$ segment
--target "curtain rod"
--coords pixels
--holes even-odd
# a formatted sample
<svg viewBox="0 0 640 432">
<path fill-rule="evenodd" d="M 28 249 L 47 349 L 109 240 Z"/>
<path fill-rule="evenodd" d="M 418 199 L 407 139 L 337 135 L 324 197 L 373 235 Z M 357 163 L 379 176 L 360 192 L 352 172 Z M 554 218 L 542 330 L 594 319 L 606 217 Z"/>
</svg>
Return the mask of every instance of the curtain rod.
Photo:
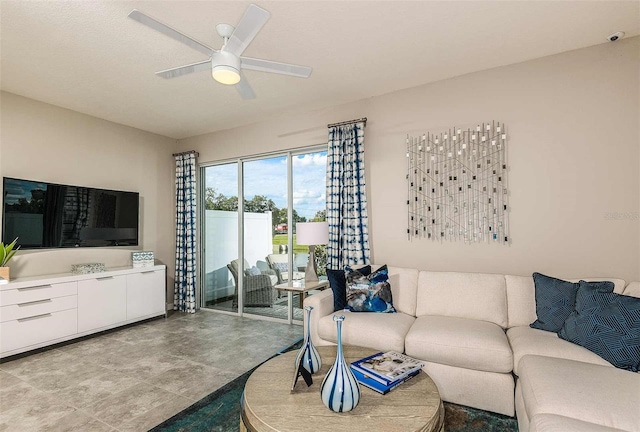
<svg viewBox="0 0 640 432">
<path fill-rule="evenodd" d="M 364 118 L 356 119 L 348 121 L 341 122 L 330 124 L 327 125 L 328 128 L 338 126 L 355 123 L 360 122 L 364 122 L 365 126 L 366 126 L 367 119 L 365 116 Z"/>
<path fill-rule="evenodd" d="M 173 156 L 174 157 L 188 154 L 195 153 L 195 156 L 198 157 L 199 157 L 199 153 L 198 152 L 194 150 L 189 150 L 191 151 L 187 151 L 179 153 L 174 153 Z"/>
</svg>

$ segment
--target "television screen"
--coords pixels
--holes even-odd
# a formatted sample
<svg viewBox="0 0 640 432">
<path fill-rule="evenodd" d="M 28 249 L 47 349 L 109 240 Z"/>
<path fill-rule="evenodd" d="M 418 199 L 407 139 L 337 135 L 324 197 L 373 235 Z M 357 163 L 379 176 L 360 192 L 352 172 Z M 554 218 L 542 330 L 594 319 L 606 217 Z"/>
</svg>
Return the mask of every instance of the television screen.
<svg viewBox="0 0 640 432">
<path fill-rule="evenodd" d="M 39 248 L 120 246 L 138 245 L 139 194 L 134 192 L 117 191 L 17 179 L 4 177 L 3 186 L 3 223 L 2 238 L 4 243 L 11 242 L 17 237 L 22 249 Z"/>
</svg>

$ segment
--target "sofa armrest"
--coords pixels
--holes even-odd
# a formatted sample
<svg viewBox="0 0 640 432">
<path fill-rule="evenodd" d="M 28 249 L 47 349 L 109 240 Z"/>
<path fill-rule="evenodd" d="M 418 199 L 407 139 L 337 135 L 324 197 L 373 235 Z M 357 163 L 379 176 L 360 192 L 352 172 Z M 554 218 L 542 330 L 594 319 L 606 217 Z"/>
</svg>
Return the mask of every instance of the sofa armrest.
<svg viewBox="0 0 640 432">
<path fill-rule="evenodd" d="M 307 328 L 309 325 L 312 342 L 315 346 L 330 345 L 334 344 L 320 338 L 317 331 L 318 327 L 318 323 L 321 318 L 325 316 L 330 315 L 334 312 L 333 305 L 333 292 L 329 289 L 325 289 L 319 293 L 306 297 L 304 301 L 304 306 L 312 306 L 311 318 L 308 324 L 306 314 L 304 316 L 304 334 L 306 334 Z"/>
</svg>

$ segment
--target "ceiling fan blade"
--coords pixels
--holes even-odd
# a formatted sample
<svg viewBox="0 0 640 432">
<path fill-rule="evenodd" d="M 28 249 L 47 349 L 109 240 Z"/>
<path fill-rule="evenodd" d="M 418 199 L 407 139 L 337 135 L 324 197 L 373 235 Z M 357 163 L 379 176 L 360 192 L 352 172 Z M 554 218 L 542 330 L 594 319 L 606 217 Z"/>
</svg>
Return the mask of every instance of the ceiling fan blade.
<svg viewBox="0 0 640 432">
<path fill-rule="evenodd" d="M 192 38 L 169 26 L 147 15 L 136 9 L 134 9 L 129 13 L 128 17 L 137 21 L 144 25 L 145 25 L 178 41 L 209 56 L 210 56 L 212 52 L 217 52 L 214 49 Z"/>
<path fill-rule="evenodd" d="M 245 100 L 253 99 L 256 97 L 254 92 L 252 88 L 247 81 L 245 76 L 241 72 L 241 79 L 235 86 L 236 89 L 241 96 Z"/>
<path fill-rule="evenodd" d="M 308 78 L 312 71 L 312 67 L 301 66 L 290 64 L 271 61 L 246 57 L 241 57 L 241 68 L 246 69 L 272 73 L 280 74 L 304 78 Z"/>
<path fill-rule="evenodd" d="M 250 4 L 225 45 L 222 49 L 235 55 L 240 56 L 265 24 L 271 16 L 269 12 L 253 4 Z"/>
<path fill-rule="evenodd" d="M 165 70 L 156 72 L 156 75 L 166 79 L 173 78 L 187 74 L 196 72 L 205 71 L 211 71 L 211 59 L 203 61 Z"/>
</svg>

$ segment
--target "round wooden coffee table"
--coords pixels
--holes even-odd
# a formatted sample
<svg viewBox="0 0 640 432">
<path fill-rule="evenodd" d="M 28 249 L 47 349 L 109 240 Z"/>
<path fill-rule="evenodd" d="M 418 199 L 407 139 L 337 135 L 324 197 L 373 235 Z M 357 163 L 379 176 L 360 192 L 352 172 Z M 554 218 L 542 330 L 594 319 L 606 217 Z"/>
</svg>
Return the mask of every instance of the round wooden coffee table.
<svg viewBox="0 0 640 432">
<path fill-rule="evenodd" d="M 319 373 L 313 375 L 313 384 L 308 388 L 301 376 L 293 392 L 291 388 L 296 351 L 287 353 L 269 360 L 254 371 L 246 383 L 243 397 L 240 426 L 240 431 L 259 432 L 346 431 L 406 431 L 439 432 L 444 431 L 444 409 L 437 387 L 428 375 L 422 372 L 384 396 L 361 385 L 361 400 L 354 410 L 344 413 L 334 413 L 323 405 L 320 395 L 320 386 L 325 375 L 334 362 L 336 354 L 336 346 L 317 347 L 323 362 Z M 345 361 L 350 362 L 376 353 L 376 351 L 364 348 L 345 346 L 344 351 Z"/>
</svg>

